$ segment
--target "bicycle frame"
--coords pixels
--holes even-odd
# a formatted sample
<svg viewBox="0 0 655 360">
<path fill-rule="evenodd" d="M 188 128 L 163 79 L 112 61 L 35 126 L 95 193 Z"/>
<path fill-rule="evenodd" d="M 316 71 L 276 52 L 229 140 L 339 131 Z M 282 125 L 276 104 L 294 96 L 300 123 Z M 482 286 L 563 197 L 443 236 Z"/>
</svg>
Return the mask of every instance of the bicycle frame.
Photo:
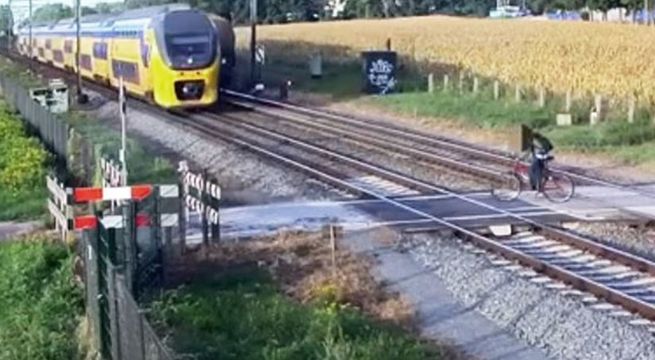
<svg viewBox="0 0 655 360">
<path fill-rule="evenodd" d="M 513 167 L 513 171 L 519 178 L 522 184 L 522 185 L 530 183 L 529 182 L 529 165 L 524 164 L 521 160 L 517 160 L 514 165 Z"/>
</svg>

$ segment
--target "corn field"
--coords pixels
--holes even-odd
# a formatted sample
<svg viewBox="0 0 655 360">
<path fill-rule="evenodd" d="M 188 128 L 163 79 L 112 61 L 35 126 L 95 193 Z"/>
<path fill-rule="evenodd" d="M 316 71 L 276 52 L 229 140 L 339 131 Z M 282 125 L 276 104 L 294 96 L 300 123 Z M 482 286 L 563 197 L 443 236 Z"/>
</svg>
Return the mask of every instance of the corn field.
<svg viewBox="0 0 655 360">
<path fill-rule="evenodd" d="M 356 59 L 362 50 L 384 49 L 387 39 L 391 39 L 392 47 L 400 56 L 410 60 L 424 71 L 441 71 L 444 66 L 531 87 L 542 87 L 557 93 L 574 92 L 591 94 L 596 93 L 611 97 L 626 99 L 634 96 L 642 104 L 655 104 L 655 28 L 622 24 L 512 20 L 468 19 L 438 16 L 384 20 L 366 20 L 262 26 L 258 29 L 259 40 L 266 45 L 267 54 L 304 59 L 310 54 L 320 50 L 327 61 L 345 61 Z M 238 45 L 247 48 L 249 33 L 247 28 L 238 28 Z"/>
</svg>

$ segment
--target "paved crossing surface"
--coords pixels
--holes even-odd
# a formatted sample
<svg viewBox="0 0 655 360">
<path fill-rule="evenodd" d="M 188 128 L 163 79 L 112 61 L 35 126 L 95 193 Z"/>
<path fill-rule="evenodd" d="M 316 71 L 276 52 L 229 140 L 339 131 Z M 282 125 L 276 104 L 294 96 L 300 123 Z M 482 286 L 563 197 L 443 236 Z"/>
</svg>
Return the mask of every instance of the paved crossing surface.
<svg viewBox="0 0 655 360">
<path fill-rule="evenodd" d="M 575 197 L 565 204 L 553 204 L 543 198 L 537 198 L 532 194 L 526 194 L 521 198 L 533 205 L 551 209 L 558 212 L 570 214 L 581 219 L 592 220 L 608 220 L 640 218 L 655 220 L 655 185 L 647 185 L 633 188 L 619 189 L 600 186 L 577 186 Z"/>
<path fill-rule="evenodd" d="M 282 229 L 295 230 L 315 230 L 329 223 L 339 224 L 348 229 L 355 230 L 383 226 L 418 229 L 433 228 L 434 223 L 379 200 L 350 200 L 338 202 L 321 201 L 293 202 L 226 208 L 221 210 L 221 232 L 223 237 L 242 237 L 273 233 Z M 575 198 L 564 204 L 555 204 L 530 192 L 522 194 L 520 198 L 511 202 L 502 202 L 495 199 L 485 192 L 466 194 L 472 199 L 542 223 L 557 224 L 568 222 L 597 221 L 614 221 L 636 219 L 642 217 L 655 219 L 655 199 L 627 190 L 620 190 L 597 187 L 579 187 Z M 421 211 L 432 214 L 452 223 L 471 228 L 484 228 L 489 226 L 521 223 L 522 221 L 448 195 L 410 195 L 404 190 L 389 196 L 395 200 Z M 192 214 L 189 220 L 188 239 L 200 237 L 200 222 L 197 215 Z"/>
</svg>

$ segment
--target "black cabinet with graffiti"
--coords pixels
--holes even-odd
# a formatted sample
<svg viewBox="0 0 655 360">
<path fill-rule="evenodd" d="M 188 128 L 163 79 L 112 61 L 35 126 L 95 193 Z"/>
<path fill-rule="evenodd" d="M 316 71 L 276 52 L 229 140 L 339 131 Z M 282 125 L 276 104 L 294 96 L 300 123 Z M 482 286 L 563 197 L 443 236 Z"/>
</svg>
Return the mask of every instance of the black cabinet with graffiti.
<svg viewBox="0 0 655 360">
<path fill-rule="evenodd" d="M 370 51 L 362 53 L 363 61 L 364 91 L 369 94 L 377 94 L 384 95 L 395 91 L 397 87 L 397 79 L 396 75 L 397 63 L 397 56 L 396 52 L 388 51 Z"/>
</svg>

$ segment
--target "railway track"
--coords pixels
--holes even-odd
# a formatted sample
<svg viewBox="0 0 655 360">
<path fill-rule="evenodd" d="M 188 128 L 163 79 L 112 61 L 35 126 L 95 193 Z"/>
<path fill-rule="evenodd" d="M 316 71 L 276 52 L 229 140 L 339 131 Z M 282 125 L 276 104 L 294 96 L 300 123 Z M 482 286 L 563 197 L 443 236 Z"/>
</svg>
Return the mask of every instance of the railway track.
<svg viewBox="0 0 655 360">
<path fill-rule="evenodd" d="M 229 90 L 223 90 L 230 103 L 281 119 L 311 126 L 317 129 L 334 127 L 333 132 L 340 132 L 342 136 L 357 137 L 360 141 L 371 136 L 370 143 L 381 141 L 387 143 L 389 147 L 423 160 L 451 168 L 460 171 L 493 180 L 515 163 L 515 157 L 509 153 L 486 148 L 445 137 L 418 131 L 387 122 L 341 114 L 250 95 Z M 569 176 L 579 184 L 598 185 L 632 192 L 655 199 L 655 191 L 641 188 L 633 184 L 625 184 L 585 174 L 582 169 L 569 169 L 562 167 L 552 166 L 551 170 Z"/>
<path fill-rule="evenodd" d="M 592 240 L 552 226 L 542 224 L 446 189 L 344 154 L 244 121 L 247 116 L 230 114 L 198 113 L 181 112 L 174 115 L 138 101 L 131 101 L 132 105 L 142 110 L 156 114 L 177 125 L 193 130 L 203 136 L 235 144 L 316 178 L 358 195 L 373 198 L 391 205 L 397 209 L 450 229 L 461 237 L 482 248 L 501 255 L 568 284 L 580 290 L 588 292 L 651 320 L 655 320 L 655 292 L 650 288 L 655 282 L 655 263 L 640 257 L 597 243 Z M 485 236 L 445 220 L 394 198 L 345 180 L 353 171 L 380 176 L 416 189 L 422 193 L 436 193 L 445 194 L 520 221 L 533 227 L 539 236 L 501 239 Z M 97 91 L 110 95 L 115 92 L 92 83 L 86 83 Z M 332 162 L 332 166 L 326 163 L 326 159 Z"/>
<path fill-rule="evenodd" d="M 236 143 L 302 171 L 356 193 L 365 195 L 391 205 L 400 210 L 450 229 L 460 236 L 480 247 L 520 263 L 581 290 L 586 291 L 651 320 L 655 320 L 655 292 L 649 288 L 655 283 L 655 263 L 558 228 L 538 223 L 528 218 L 499 209 L 480 201 L 419 180 L 406 177 L 401 179 L 404 175 L 391 172 L 372 164 L 269 129 L 244 122 L 242 117 L 203 113 L 176 120 L 205 135 Z M 339 171 L 317 169 L 279 153 L 279 144 L 291 146 L 348 164 L 396 181 L 400 180 L 422 190 L 445 194 L 518 220 L 533 227 L 536 232 L 531 238 L 518 240 L 514 238 L 500 239 L 485 236 L 430 214 L 396 199 L 346 181 Z M 269 146 L 258 142 L 253 138 L 267 139 Z"/>
</svg>

